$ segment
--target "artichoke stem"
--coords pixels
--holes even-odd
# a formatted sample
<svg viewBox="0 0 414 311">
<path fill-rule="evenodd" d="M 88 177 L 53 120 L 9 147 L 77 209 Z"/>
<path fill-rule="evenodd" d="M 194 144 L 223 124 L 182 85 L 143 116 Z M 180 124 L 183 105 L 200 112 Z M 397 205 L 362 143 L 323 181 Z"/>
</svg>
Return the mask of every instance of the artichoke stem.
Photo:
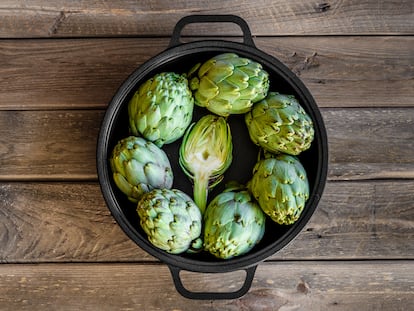
<svg viewBox="0 0 414 311">
<path fill-rule="evenodd" d="M 204 212 L 206 208 L 207 203 L 208 187 L 209 180 L 208 176 L 196 176 L 194 179 L 193 194 L 194 192 L 194 201 L 199 208 L 202 215 L 204 215 Z"/>
</svg>

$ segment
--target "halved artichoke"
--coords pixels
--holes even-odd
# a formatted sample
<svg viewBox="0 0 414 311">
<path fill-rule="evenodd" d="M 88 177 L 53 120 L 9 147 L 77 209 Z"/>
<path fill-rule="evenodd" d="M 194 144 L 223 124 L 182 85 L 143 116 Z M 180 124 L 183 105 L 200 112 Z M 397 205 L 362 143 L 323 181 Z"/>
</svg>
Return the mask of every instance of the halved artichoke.
<svg viewBox="0 0 414 311">
<path fill-rule="evenodd" d="M 194 200 L 203 215 L 207 202 L 208 190 L 218 184 L 223 179 L 223 174 L 231 164 L 233 147 L 230 127 L 224 118 L 209 113 L 190 126 L 184 136 L 179 153 L 179 163 L 185 173 L 193 180 L 194 186 Z"/>
</svg>

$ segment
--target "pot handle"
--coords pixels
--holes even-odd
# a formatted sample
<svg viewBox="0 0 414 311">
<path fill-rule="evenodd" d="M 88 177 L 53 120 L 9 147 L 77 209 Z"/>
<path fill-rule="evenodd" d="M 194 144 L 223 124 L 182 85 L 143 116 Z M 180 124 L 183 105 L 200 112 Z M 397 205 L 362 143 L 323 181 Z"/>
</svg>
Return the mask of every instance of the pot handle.
<svg viewBox="0 0 414 311">
<path fill-rule="evenodd" d="M 168 265 L 177 291 L 184 297 L 191 299 L 206 300 L 231 299 L 239 298 L 246 294 L 249 290 L 253 281 L 257 265 L 244 269 L 246 272 L 246 277 L 244 282 L 240 289 L 233 292 L 194 292 L 189 290 L 185 288 L 182 282 L 180 277 L 180 273 L 181 269 L 175 266 Z"/>
<path fill-rule="evenodd" d="M 174 28 L 170 42 L 169 46 L 171 47 L 176 46 L 181 44 L 180 38 L 183 28 L 187 25 L 193 23 L 234 23 L 238 25 L 241 29 L 243 34 L 243 43 L 250 46 L 255 47 L 255 46 L 250 29 L 246 21 L 240 17 L 235 15 L 190 15 L 184 17 L 178 21 Z"/>
</svg>

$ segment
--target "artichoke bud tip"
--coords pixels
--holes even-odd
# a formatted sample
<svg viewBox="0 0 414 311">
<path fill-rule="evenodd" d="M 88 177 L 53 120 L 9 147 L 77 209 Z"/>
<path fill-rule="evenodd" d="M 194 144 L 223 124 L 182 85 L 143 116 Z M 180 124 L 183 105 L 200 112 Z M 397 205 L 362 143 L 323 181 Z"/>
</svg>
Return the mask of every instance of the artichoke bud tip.
<svg viewBox="0 0 414 311">
<path fill-rule="evenodd" d="M 194 77 L 190 80 L 189 85 L 190 89 L 193 91 L 197 90 L 199 87 L 200 82 L 198 78 L 196 77 Z"/>
<path fill-rule="evenodd" d="M 187 253 L 198 253 L 202 251 L 203 249 L 203 240 L 201 238 L 197 238 L 191 242 L 190 246 L 187 251 Z"/>
</svg>

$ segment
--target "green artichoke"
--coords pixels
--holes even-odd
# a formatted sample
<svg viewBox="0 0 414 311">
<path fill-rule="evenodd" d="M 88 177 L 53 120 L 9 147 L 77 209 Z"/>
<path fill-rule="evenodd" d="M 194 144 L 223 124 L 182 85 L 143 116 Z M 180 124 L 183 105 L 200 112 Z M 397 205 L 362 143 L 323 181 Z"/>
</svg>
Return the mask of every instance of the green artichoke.
<svg viewBox="0 0 414 311">
<path fill-rule="evenodd" d="M 137 136 L 141 135 L 148 140 L 153 142 L 160 147 L 164 144 L 172 143 L 181 137 L 190 123 L 191 123 L 194 105 L 194 99 L 188 85 L 187 77 L 173 72 L 162 72 L 152 77 L 142 84 L 134 94 L 128 105 L 129 122 L 131 131 L 133 135 Z"/>
<path fill-rule="evenodd" d="M 198 208 L 189 196 L 180 190 L 174 189 L 155 189 L 142 196 L 137 205 L 137 212 L 140 218 L 140 224 L 142 228 L 147 235 L 149 241 L 155 246 L 169 253 L 178 254 L 189 250 L 193 245 L 198 246 L 202 245 L 200 239 L 202 224 L 202 217 Z"/>
<path fill-rule="evenodd" d="M 292 224 L 297 221 L 309 197 L 309 186 L 306 172 L 304 168 L 297 157 L 285 154 L 278 154 L 258 161 L 253 169 L 253 176 L 247 185 L 248 188 L 258 202 L 262 210 L 275 222 L 279 224 L 286 225 Z"/>
<path fill-rule="evenodd" d="M 203 214 L 206 206 L 208 190 L 215 186 L 223 179 L 223 175 L 232 162 L 232 153 L 233 147 L 230 127 L 224 118 L 209 113 L 190 126 L 184 136 L 179 153 L 179 163 L 183 170 L 193 181 L 194 200 Z"/>
<path fill-rule="evenodd" d="M 195 102 L 198 106 L 205 107 L 210 111 L 221 116 L 227 116 L 231 114 L 243 114 L 250 110 L 253 104 L 266 96 L 269 88 L 269 75 L 262 67 L 262 65 L 247 58 L 241 57 L 233 53 L 223 53 L 212 58 L 201 64 L 196 65 L 189 73 L 190 87 L 194 94 Z"/>
<path fill-rule="evenodd" d="M 135 203 L 145 193 L 155 188 L 171 188 L 173 183 L 173 174 L 169 160 L 165 152 L 154 144 L 140 137 L 130 136 L 119 141 L 114 148 L 109 160 L 115 183 L 122 192 L 128 196 L 129 200 Z"/>
<path fill-rule="evenodd" d="M 243 190 L 241 191 L 226 191 L 218 195 L 211 201 L 206 210 L 204 216 L 204 233 L 203 237 L 204 243 L 204 249 L 218 258 L 227 259 L 247 253 L 262 239 L 265 229 L 265 215 L 248 191 Z"/>
<path fill-rule="evenodd" d="M 284 153 L 296 155 L 309 148 L 314 138 L 314 132 L 313 123 L 310 117 L 295 98 L 294 96 L 281 94 L 274 92 L 269 92 L 268 96 L 261 101 L 255 104 L 251 111 L 245 115 L 245 119 L 251 140 L 257 145 L 271 152 L 278 153 Z"/>
</svg>

